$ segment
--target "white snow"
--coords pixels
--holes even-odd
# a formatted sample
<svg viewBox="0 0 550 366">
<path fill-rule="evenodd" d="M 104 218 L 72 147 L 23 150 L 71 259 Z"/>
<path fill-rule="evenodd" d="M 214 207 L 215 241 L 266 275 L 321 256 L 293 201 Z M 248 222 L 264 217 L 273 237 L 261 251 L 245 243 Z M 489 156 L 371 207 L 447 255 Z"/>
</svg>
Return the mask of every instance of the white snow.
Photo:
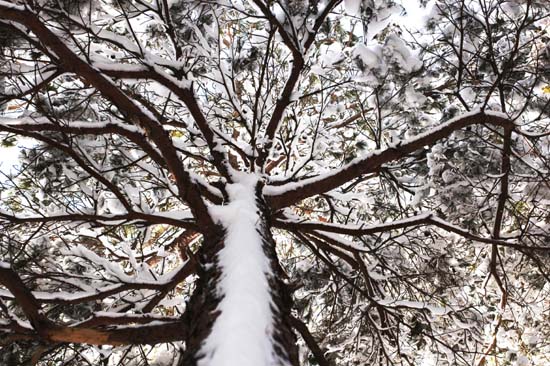
<svg viewBox="0 0 550 366">
<path fill-rule="evenodd" d="M 179 319 L 178 317 L 172 317 L 163 315 L 151 314 L 142 314 L 124 313 L 104 311 L 97 311 L 92 314 L 96 317 L 123 318 L 121 317 L 128 318 L 143 319 L 143 318 L 160 320 L 163 321 L 168 321 L 173 320 L 175 321 Z"/>
<path fill-rule="evenodd" d="M 154 215 L 157 216 L 173 219 L 182 220 L 186 220 L 194 218 L 190 210 L 171 210 L 173 211 L 154 212 Z"/>
<path fill-rule="evenodd" d="M 421 107 L 427 101 L 427 97 L 425 97 L 422 93 L 417 91 L 415 87 L 411 85 L 406 88 L 405 95 L 407 102 L 415 107 Z"/>
<path fill-rule="evenodd" d="M 72 255 L 84 258 L 104 268 L 108 272 L 112 275 L 121 280 L 127 283 L 131 283 L 135 282 L 134 278 L 126 274 L 121 267 L 117 264 L 111 262 L 92 251 L 80 244 L 75 247 L 68 250 L 62 250 L 62 254 L 67 255 Z"/>
<path fill-rule="evenodd" d="M 317 221 L 308 221 L 301 219 L 286 218 L 279 221 L 285 222 L 303 224 L 316 224 L 323 227 L 328 231 L 342 232 L 351 231 L 378 232 L 388 230 L 389 228 L 402 227 L 408 226 L 408 224 L 413 224 L 433 217 L 435 213 L 429 211 L 403 219 L 390 221 L 384 223 L 368 224 L 364 223 L 352 225 L 348 224 L 333 223 Z M 324 231 L 322 227 L 315 231 Z"/>
<path fill-rule="evenodd" d="M 359 16 L 360 14 L 361 0 L 344 0 L 344 6 L 347 13 L 353 16 Z"/>
<path fill-rule="evenodd" d="M 378 68 L 382 65 L 381 56 L 381 48 L 377 45 L 373 47 L 367 47 L 365 44 L 359 43 L 353 49 L 352 57 L 355 58 L 357 57 L 360 58 L 366 68 L 371 69 Z"/>
<path fill-rule="evenodd" d="M 4 8 L 13 9 L 21 11 L 25 10 L 25 7 L 20 5 L 18 5 L 5 1 L 0 1 L 0 6 Z"/>
<path fill-rule="evenodd" d="M 439 131 L 457 124 L 463 120 L 477 115 L 481 116 L 491 116 L 505 119 L 509 119 L 502 112 L 487 110 L 482 111 L 478 108 L 471 111 L 463 113 L 438 125 L 432 127 L 426 131 L 413 136 L 406 139 L 400 140 L 393 144 L 389 144 L 387 148 L 383 148 L 371 151 L 352 160 L 352 161 L 338 169 L 322 172 L 317 176 L 301 179 L 295 182 L 290 182 L 280 186 L 270 185 L 266 185 L 263 191 L 265 195 L 272 196 L 280 195 L 290 191 L 298 190 L 303 187 L 326 179 L 339 173 L 344 170 L 348 169 L 352 166 L 361 164 L 377 155 L 383 154 L 392 149 L 414 143 L 427 137 Z"/>
<path fill-rule="evenodd" d="M 435 306 L 425 302 L 405 300 L 384 299 L 376 301 L 377 303 L 384 306 L 395 307 L 404 307 L 416 309 L 426 309 L 430 311 L 434 316 L 442 316 L 447 314 L 452 311 L 452 308 L 445 306 L 443 307 Z"/>
<path fill-rule="evenodd" d="M 87 291 L 69 292 L 61 291 L 55 292 L 33 291 L 32 294 L 37 300 L 49 302 L 50 301 L 77 301 L 85 299 L 93 296 L 99 293 L 115 291 L 120 288 L 124 287 L 124 284 L 115 284 L 96 289 L 95 291 Z M 14 298 L 13 294 L 9 291 L 0 289 L 0 298 L 12 299 Z"/>
<path fill-rule="evenodd" d="M 271 299 L 268 283 L 268 279 L 271 274 L 269 263 L 262 249 L 262 240 L 256 228 L 260 218 L 255 200 L 255 188 L 258 180 L 255 175 L 237 174 L 234 178 L 235 183 L 228 186 L 229 204 L 211 208 L 211 213 L 226 230 L 225 247 L 217 254 L 222 273 L 218 287 L 219 295 L 223 297 L 217 310 L 221 311 L 214 324 L 212 331 L 203 344 L 200 353 L 205 357 L 198 361 L 198 366 L 268 366 L 276 364 L 277 358 L 273 351 L 273 315 L 271 309 Z"/>
<path fill-rule="evenodd" d="M 400 37 L 395 34 L 392 34 L 387 37 L 385 44 L 385 48 L 384 52 L 391 54 L 391 59 L 395 62 L 404 70 L 408 73 L 415 71 L 422 67 L 422 62 L 416 57 L 412 53 L 405 43 Z"/>
</svg>

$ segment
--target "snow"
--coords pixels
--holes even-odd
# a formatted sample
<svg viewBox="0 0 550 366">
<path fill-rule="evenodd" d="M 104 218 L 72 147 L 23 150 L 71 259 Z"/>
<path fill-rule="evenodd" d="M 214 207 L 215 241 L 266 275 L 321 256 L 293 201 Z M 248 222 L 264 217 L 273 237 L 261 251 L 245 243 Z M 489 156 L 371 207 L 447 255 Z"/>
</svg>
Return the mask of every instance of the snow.
<svg viewBox="0 0 550 366">
<path fill-rule="evenodd" d="M 143 134 L 144 132 L 139 127 L 129 124 L 125 124 L 114 121 L 110 121 L 100 122 L 96 121 L 92 122 L 88 121 L 75 121 L 63 120 L 63 127 L 72 128 L 92 128 L 96 129 L 114 127 L 123 129 L 129 132 L 139 133 Z M 42 125 L 46 128 L 55 124 L 51 123 L 46 117 L 36 117 L 4 118 L 0 117 L 0 124 L 7 126 L 30 125 L 37 127 Z"/>
<path fill-rule="evenodd" d="M 216 196 L 220 197 L 224 197 L 221 191 L 217 188 L 211 185 L 206 179 L 199 175 L 192 172 L 189 172 L 189 174 L 191 181 L 199 184 L 205 188 L 211 193 Z"/>
<path fill-rule="evenodd" d="M 126 64 L 110 62 L 102 62 L 96 61 L 98 62 L 93 62 L 92 66 L 99 69 L 103 72 L 108 71 L 134 72 L 143 71 L 147 71 L 150 69 L 142 65 L 134 64 Z M 95 58 L 98 59 L 97 55 Z"/>
<path fill-rule="evenodd" d="M 37 300 L 47 302 L 61 301 L 74 302 L 83 301 L 88 298 L 92 297 L 100 293 L 111 292 L 116 293 L 118 289 L 124 288 L 124 284 L 114 284 L 98 288 L 94 291 L 85 291 L 71 292 L 61 291 L 55 292 L 33 291 L 32 294 Z M 14 298 L 10 291 L 4 290 L 0 290 L 0 297 L 10 299 Z"/>
<path fill-rule="evenodd" d="M 122 318 L 126 318 L 145 319 L 143 318 L 165 321 L 176 321 L 180 318 L 176 317 L 172 317 L 163 315 L 149 314 L 143 314 L 123 313 L 104 311 L 97 311 L 92 314 L 96 317 Z"/>
<path fill-rule="evenodd" d="M 360 10 L 362 1 L 360 0 L 344 0 L 344 4 L 346 12 L 349 14 L 353 16 L 359 16 L 360 14 Z"/>
<path fill-rule="evenodd" d="M 442 316 L 447 314 L 453 310 L 449 307 L 445 306 L 446 307 L 441 307 L 435 306 L 425 302 L 416 301 L 404 300 L 382 299 L 384 300 L 378 300 L 377 303 L 384 306 L 397 307 L 404 307 L 418 309 L 426 309 L 430 311 L 434 316 Z"/>
<path fill-rule="evenodd" d="M 91 262 L 96 264 L 102 267 L 111 274 L 117 278 L 127 283 L 131 283 L 135 282 L 133 277 L 129 276 L 125 274 L 121 267 L 96 254 L 96 253 L 79 244 L 75 247 L 68 250 L 62 250 L 62 254 L 67 255 L 72 255 L 80 257 L 85 258 Z"/>
<path fill-rule="evenodd" d="M 509 117 L 507 114 L 500 111 L 492 110 L 484 110 L 483 112 L 485 115 L 497 117 L 505 119 L 509 119 Z M 475 109 L 479 112 L 481 110 L 479 109 Z"/>
<path fill-rule="evenodd" d="M 360 43 L 355 46 L 353 50 L 352 57 L 354 58 L 358 57 L 366 68 L 371 69 L 380 67 L 382 65 L 381 56 L 381 49 L 378 45 L 374 47 L 368 47 L 364 44 Z"/>
<path fill-rule="evenodd" d="M 418 30 L 425 26 L 426 23 L 429 19 L 429 15 L 432 11 L 435 6 L 435 0 L 429 0 L 425 7 L 421 5 L 420 1 L 416 0 L 402 0 L 399 4 L 404 8 L 406 12 L 405 16 L 400 17 L 399 22 L 405 26 L 409 29 Z"/>
<path fill-rule="evenodd" d="M 10 269 L 10 264 L 6 262 L 0 261 L 0 268 L 5 269 Z"/>
<path fill-rule="evenodd" d="M 295 182 L 290 182 L 283 185 L 275 186 L 277 185 L 266 185 L 263 190 L 264 195 L 270 196 L 274 196 L 282 194 L 289 191 L 301 189 L 305 185 L 314 183 L 322 180 L 328 176 L 330 172 L 325 175 L 322 174 L 314 177 L 305 178 L 299 181 Z"/>
<path fill-rule="evenodd" d="M 403 219 L 390 221 L 389 222 L 373 224 L 369 225 L 365 223 L 352 225 L 346 224 L 322 222 L 310 221 L 299 219 L 291 219 L 287 218 L 280 221 L 307 225 L 308 224 L 319 225 L 323 227 L 328 231 L 341 232 L 361 231 L 366 232 L 378 232 L 386 230 L 390 228 L 398 228 L 407 226 L 433 217 L 435 213 L 429 211 Z M 324 231 L 322 227 L 316 230 L 319 231 Z"/>
<path fill-rule="evenodd" d="M 422 93 L 417 91 L 414 86 L 411 85 L 406 88 L 405 95 L 406 101 L 410 104 L 415 107 L 421 107 L 427 101 L 427 97 L 425 97 Z"/>
<path fill-rule="evenodd" d="M 222 299 L 217 309 L 220 313 L 213 326 L 212 331 L 203 344 L 200 353 L 205 356 L 197 362 L 199 366 L 268 366 L 276 364 L 277 358 L 273 350 L 273 315 L 271 309 L 271 298 L 267 279 L 272 275 L 268 260 L 263 251 L 261 237 L 256 228 L 260 219 L 255 199 L 255 188 L 258 180 L 256 176 L 236 173 L 233 178 L 236 183 L 228 185 L 229 205 L 212 207 L 210 212 L 226 230 L 225 247 L 217 254 L 222 273 L 217 290 Z"/>
<path fill-rule="evenodd" d="M 391 53 L 391 57 L 393 61 L 397 63 L 400 67 L 408 73 L 418 70 L 422 67 L 422 62 L 416 57 L 411 52 L 405 43 L 400 37 L 395 34 L 392 34 L 387 37 L 385 45 L 385 52 Z"/>
<path fill-rule="evenodd" d="M 193 218 L 193 216 L 190 210 L 171 210 L 173 211 L 155 212 L 154 211 L 154 215 L 166 218 L 174 219 L 179 220 L 188 220 Z"/>
<path fill-rule="evenodd" d="M 333 42 L 327 47 L 323 47 L 324 50 L 322 55 L 320 57 L 321 68 L 326 67 L 331 67 L 345 60 L 345 56 L 343 50 L 343 45 L 339 42 Z"/>
<path fill-rule="evenodd" d="M 4 8 L 12 9 L 21 11 L 25 10 L 25 7 L 20 5 L 18 5 L 5 1 L 0 1 L 0 6 Z"/>
<path fill-rule="evenodd" d="M 415 142 L 423 139 L 439 131 L 454 125 L 463 120 L 477 115 L 481 116 L 485 115 L 499 118 L 508 119 L 508 117 L 502 112 L 487 110 L 481 110 L 477 108 L 462 114 L 433 127 L 426 131 L 406 139 L 400 140 L 394 143 L 388 145 L 388 147 L 371 151 L 354 159 L 350 162 L 339 169 L 330 170 L 313 177 L 305 178 L 295 182 L 290 182 L 280 186 L 266 185 L 263 191 L 266 196 L 274 196 L 281 195 L 287 192 L 297 190 L 303 187 L 329 178 L 355 165 L 361 164 L 369 159 L 393 149 L 410 144 L 414 144 Z"/>
</svg>

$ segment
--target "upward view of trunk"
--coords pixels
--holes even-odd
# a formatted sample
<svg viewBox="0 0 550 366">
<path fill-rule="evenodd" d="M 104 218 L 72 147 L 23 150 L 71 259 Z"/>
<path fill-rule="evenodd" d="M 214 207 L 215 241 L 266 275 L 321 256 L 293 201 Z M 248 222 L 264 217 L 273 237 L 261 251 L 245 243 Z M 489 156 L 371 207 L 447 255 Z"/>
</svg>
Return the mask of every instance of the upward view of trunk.
<svg viewBox="0 0 550 366">
<path fill-rule="evenodd" d="M 187 309 L 185 323 L 190 325 L 186 353 L 180 365 L 218 366 L 229 365 L 271 366 L 298 365 L 296 339 L 290 325 L 291 297 L 282 279 L 284 274 L 279 264 L 271 231 L 270 212 L 261 193 L 262 184 L 247 176 L 244 181 L 228 187 L 230 201 L 227 205 L 213 209 L 214 216 L 218 218 L 218 225 L 211 230 L 211 234 L 205 236 L 199 259 L 200 267 L 197 286 Z"/>
<path fill-rule="evenodd" d="M 0 0 L 0 365 L 205 366 L 482 365 L 507 363 L 547 365 L 550 353 L 548 309 L 550 302 L 550 13 L 546 1 L 435 0 L 431 1 L 381 0 L 232 0 Z"/>
</svg>

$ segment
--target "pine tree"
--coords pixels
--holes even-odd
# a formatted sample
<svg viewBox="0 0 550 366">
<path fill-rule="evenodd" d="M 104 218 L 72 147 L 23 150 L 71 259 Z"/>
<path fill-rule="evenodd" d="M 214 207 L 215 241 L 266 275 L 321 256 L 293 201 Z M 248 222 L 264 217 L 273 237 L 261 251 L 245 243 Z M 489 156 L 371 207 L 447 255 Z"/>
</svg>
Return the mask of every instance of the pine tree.
<svg viewBox="0 0 550 366">
<path fill-rule="evenodd" d="M 278 365 L 542 365 L 550 362 L 550 276 L 550 132 L 550 17 L 545 1 L 444 0 L 424 4 L 425 24 L 417 30 L 401 5 L 389 0 L 219 1 L 195 0 L 0 0 L 0 137 L 3 151 L 20 151 L 13 168 L 3 162 L 0 183 L 0 363 L 50 365 Z"/>
</svg>

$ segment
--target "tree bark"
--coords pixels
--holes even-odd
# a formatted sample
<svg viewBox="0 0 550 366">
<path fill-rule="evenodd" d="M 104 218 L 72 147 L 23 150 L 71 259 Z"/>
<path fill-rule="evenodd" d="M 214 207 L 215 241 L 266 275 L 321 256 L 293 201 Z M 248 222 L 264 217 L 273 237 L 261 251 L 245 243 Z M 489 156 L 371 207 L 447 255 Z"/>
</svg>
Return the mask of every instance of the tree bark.
<svg viewBox="0 0 550 366">
<path fill-rule="evenodd" d="M 221 275 L 221 270 L 216 259 L 217 253 L 223 248 L 224 242 L 224 229 L 220 226 L 216 225 L 204 235 L 203 243 L 198 256 L 197 274 L 199 277 L 196 282 L 196 287 L 184 313 L 183 319 L 188 328 L 188 335 L 186 341 L 186 350 L 180 362 L 180 366 L 196 366 L 201 345 L 211 331 L 215 320 L 219 314 L 216 310 L 221 300 L 221 296 L 216 292 L 216 286 Z"/>
<path fill-rule="evenodd" d="M 196 288 L 190 300 L 184 316 L 184 323 L 188 325 L 188 336 L 186 340 L 186 350 L 180 363 L 181 366 L 196 366 L 199 360 L 205 356 L 201 354 L 201 347 L 211 331 L 220 313 L 219 306 L 223 296 L 216 288 L 223 274 L 223 270 L 218 260 L 218 253 L 225 247 L 225 230 L 220 224 L 210 229 L 208 235 L 204 235 L 204 242 L 199 253 L 198 278 Z M 262 184 L 258 184 L 255 192 L 258 215 L 260 219 L 256 226 L 256 230 L 260 236 L 263 252 L 268 259 L 271 271 L 268 281 L 270 290 L 274 327 L 272 337 L 273 348 L 272 352 L 280 359 L 276 365 L 257 365 L 260 366 L 269 366 L 298 365 L 298 351 L 296 343 L 296 336 L 292 329 L 290 321 L 290 313 L 292 306 L 292 297 L 288 288 L 282 280 L 286 275 L 280 265 L 275 248 L 276 244 L 271 231 L 271 213 L 262 194 Z M 231 337 L 231 333 L 226 336 Z"/>
<path fill-rule="evenodd" d="M 260 211 L 260 215 L 263 219 L 258 227 L 260 235 L 262 236 L 262 243 L 264 252 L 269 259 L 273 275 L 270 280 L 270 288 L 274 306 L 275 322 L 275 331 L 274 338 L 276 346 L 276 352 L 286 358 L 291 365 L 298 365 L 298 349 L 296 343 L 296 336 L 292 329 L 291 318 L 291 310 L 293 306 L 292 296 L 289 287 L 284 283 L 283 279 L 288 277 L 282 268 L 276 253 L 276 243 L 271 232 L 272 223 L 271 220 L 271 213 L 268 205 L 262 194 L 263 186 L 259 184 L 256 191 L 257 204 Z"/>
</svg>

